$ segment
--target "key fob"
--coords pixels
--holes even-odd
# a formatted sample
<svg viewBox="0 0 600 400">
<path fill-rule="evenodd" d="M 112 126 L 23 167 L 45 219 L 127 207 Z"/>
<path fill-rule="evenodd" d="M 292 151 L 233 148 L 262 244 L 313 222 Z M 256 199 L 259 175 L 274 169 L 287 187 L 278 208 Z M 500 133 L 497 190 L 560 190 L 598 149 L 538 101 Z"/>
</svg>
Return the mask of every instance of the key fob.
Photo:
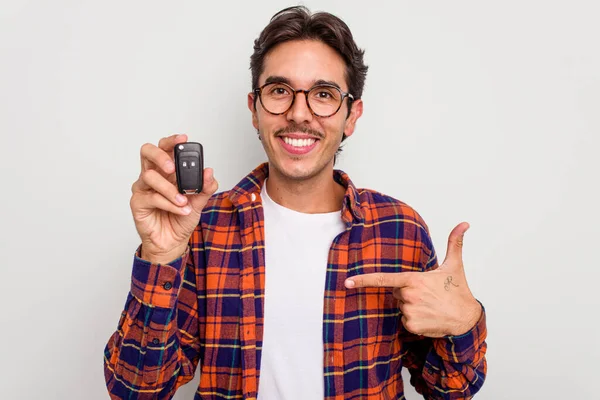
<svg viewBox="0 0 600 400">
<path fill-rule="evenodd" d="M 196 194 L 201 192 L 203 187 L 203 146 L 199 143 L 191 142 L 187 142 L 176 145 L 174 150 L 174 154 L 176 169 L 176 176 L 178 191 L 182 194 Z"/>
</svg>

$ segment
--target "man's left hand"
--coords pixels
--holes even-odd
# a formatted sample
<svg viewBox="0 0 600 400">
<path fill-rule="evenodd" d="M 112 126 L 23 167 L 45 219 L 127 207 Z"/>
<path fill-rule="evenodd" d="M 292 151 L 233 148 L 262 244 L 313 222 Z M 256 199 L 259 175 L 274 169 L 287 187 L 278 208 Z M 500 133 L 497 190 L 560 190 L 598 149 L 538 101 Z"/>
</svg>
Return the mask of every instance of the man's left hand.
<svg viewBox="0 0 600 400">
<path fill-rule="evenodd" d="M 448 237 L 448 248 L 445 260 L 437 269 L 425 272 L 374 273 L 355 276 L 346 280 L 346 287 L 350 289 L 366 287 L 394 287 L 393 294 L 398 301 L 400 310 L 402 314 L 402 322 L 406 329 L 412 333 L 434 338 L 439 337 L 460 335 L 470 331 L 481 317 L 482 307 L 472 294 L 467 284 L 462 257 L 463 237 L 469 227 L 468 223 L 463 222 L 454 228 Z"/>
</svg>

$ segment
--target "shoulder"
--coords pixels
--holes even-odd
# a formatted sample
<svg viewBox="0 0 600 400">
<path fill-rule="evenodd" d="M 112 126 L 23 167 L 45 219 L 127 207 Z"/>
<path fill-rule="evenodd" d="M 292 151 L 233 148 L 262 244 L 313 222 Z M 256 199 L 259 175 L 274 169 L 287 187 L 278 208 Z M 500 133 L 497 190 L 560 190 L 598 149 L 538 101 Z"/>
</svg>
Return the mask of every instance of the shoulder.
<svg viewBox="0 0 600 400">
<path fill-rule="evenodd" d="M 435 251 L 428 227 L 422 216 L 410 205 L 403 201 L 377 191 L 362 188 L 357 190 L 362 212 L 364 217 L 364 228 L 363 236 L 376 239 L 381 245 L 401 246 L 405 249 L 401 254 L 403 262 L 416 270 L 422 271 L 431 268 L 436 262 Z"/>
<path fill-rule="evenodd" d="M 422 216 L 410 205 L 403 201 L 383 193 L 370 189 L 360 187 L 357 191 L 362 210 L 365 215 L 365 221 L 383 221 L 394 220 L 400 222 L 414 225 L 428 233 L 428 228 Z"/>
</svg>

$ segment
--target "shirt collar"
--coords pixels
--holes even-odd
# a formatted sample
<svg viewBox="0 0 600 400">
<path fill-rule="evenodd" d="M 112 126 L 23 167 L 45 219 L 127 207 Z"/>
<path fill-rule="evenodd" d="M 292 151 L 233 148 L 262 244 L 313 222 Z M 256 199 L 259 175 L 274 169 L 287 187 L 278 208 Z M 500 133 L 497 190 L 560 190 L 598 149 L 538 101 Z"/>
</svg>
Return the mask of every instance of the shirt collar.
<svg viewBox="0 0 600 400">
<path fill-rule="evenodd" d="M 269 167 L 267 161 L 258 166 L 229 191 L 229 199 L 235 206 L 244 208 L 254 201 L 259 195 L 269 172 Z M 342 219 L 348 227 L 354 223 L 359 223 L 364 222 L 364 217 L 357 188 L 356 188 L 347 174 L 341 170 L 334 169 L 333 174 L 333 179 L 347 189 L 346 190 L 341 210 Z"/>
</svg>

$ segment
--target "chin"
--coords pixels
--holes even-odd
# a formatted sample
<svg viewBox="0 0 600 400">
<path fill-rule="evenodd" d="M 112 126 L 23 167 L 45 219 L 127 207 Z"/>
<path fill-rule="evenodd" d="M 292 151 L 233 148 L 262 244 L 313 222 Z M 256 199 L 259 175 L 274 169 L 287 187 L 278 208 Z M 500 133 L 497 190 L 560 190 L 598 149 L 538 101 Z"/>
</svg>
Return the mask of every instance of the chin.
<svg viewBox="0 0 600 400">
<path fill-rule="evenodd" d="M 317 176 L 325 170 L 328 164 L 326 163 L 323 165 L 314 161 L 289 159 L 282 162 L 273 161 L 270 165 L 274 166 L 278 173 L 287 179 L 296 181 L 307 180 Z"/>
</svg>

